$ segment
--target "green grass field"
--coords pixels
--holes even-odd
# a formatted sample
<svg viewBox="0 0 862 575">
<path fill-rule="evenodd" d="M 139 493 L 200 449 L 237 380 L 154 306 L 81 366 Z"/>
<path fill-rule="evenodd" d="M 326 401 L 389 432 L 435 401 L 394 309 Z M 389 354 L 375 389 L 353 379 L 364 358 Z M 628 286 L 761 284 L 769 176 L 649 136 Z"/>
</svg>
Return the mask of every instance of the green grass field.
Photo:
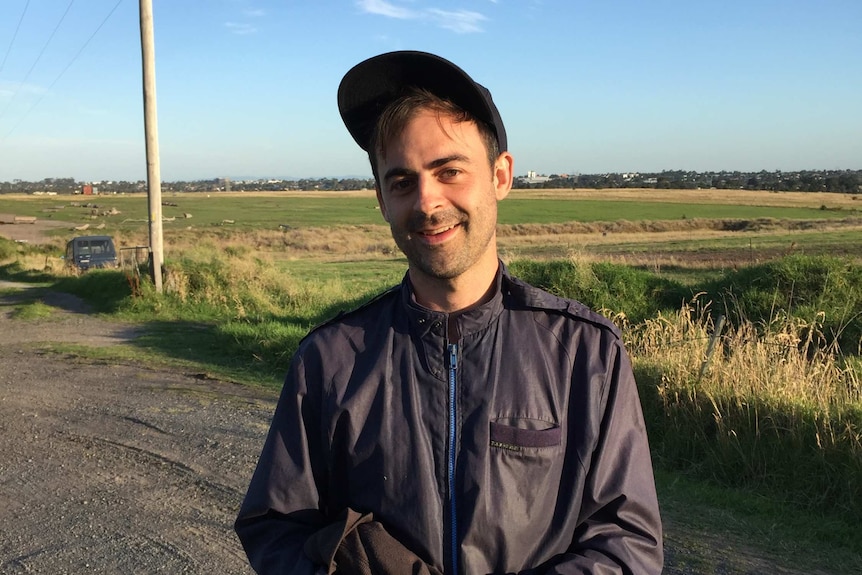
<svg viewBox="0 0 862 575">
<path fill-rule="evenodd" d="M 231 219 L 236 227 L 247 229 L 278 229 L 279 224 L 294 227 L 316 227 L 336 225 L 370 225 L 383 223 L 372 192 L 360 195 L 296 193 L 248 194 L 169 194 L 162 197 L 163 202 L 162 211 L 163 218 L 176 218 L 174 222 L 166 222 L 166 229 L 178 226 L 206 226 L 219 225 Z M 504 224 L 618 221 L 673 220 L 689 218 L 728 219 L 812 219 L 821 220 L 854 215 L 852 210 L 827 210 L 811 207 L 746 204 L 736 205 L 657 201 L 651 200 L 647 192 L 638 200 L 571 198 L 530 198 L 521 193 L 502 202 L 499 209 L 499 222 Z M 34 196 L 10 198 L 0 197 L 0 212 L 77 223 L 88 220 L 96 213 L 96 219 L 126 229 L 144 225 L 148 212 L 146 195 L 111 196 Z M 120 214 L 102 217 L 98 213 L 115 208 Z M 183 214 L 192 214 L 192 219 L 185 219 Z"/>
<path fill-rule="evenodd" d="M 771 206 L 676 203 L 652 201 L 596 200 L 579 199 L 573 200 L 544 199 L 539 201 L 532 199 L 507 199 L 499 205 L 499 220 L 501 224 L 532 223 L 557 223 L 569 221 L 592 222 L 625 220 L 632 221 L 674 220 L 690 218 L 721 219 L 753 219 L 764 218 L 787 219 L 825 219 L 835 217 L 835 213 L 813 208 L 781 207 Z"/>
</svg>

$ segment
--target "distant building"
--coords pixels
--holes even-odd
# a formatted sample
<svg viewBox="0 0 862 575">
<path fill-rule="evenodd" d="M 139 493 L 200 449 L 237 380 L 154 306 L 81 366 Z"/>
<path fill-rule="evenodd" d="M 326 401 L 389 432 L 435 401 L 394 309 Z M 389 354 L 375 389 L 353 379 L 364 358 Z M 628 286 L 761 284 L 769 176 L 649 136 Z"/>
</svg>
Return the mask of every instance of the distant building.
<svg viewBox="0 0 862 575">
<path fill-rule="evenodd" d="M 551 179 L 549 176 L 540 176 L 534 171 L 528 171 L 526 177 L 518 178 L 523 182 L 527 184 L 539 184 L 547 182 Z"/>
</svg>

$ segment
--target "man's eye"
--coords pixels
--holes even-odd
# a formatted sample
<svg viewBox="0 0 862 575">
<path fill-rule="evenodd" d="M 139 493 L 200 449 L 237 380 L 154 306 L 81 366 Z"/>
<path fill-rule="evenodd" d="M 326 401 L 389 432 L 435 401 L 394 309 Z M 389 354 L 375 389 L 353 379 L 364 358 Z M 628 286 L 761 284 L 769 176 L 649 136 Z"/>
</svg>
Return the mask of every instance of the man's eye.
<svg viewBox="0 0 862 575">
<path fill-rule="evenodd" d="M 440 177 L 446 179 L 450 179 L 455 177 L 459 175 L 460 171 L 455 168 L 448 168 L 440 171 Z"/>
<path fill-rule="evenodd" d="M 390 185 L 390 189 L 395 192 L 401 192 L 408 191 L 412 186 L 412 181 L 408 179 L 401 179 L 393 181 Z"/>
</svg>

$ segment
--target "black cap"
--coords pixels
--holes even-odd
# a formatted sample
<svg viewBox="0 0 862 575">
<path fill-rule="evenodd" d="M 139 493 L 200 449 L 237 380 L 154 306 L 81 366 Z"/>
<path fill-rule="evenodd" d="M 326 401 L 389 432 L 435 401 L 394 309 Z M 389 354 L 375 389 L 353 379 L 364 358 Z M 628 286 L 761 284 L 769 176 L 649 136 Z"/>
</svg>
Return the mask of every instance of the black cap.
<svg viewBox="0 0 862 575">
<path fill-rule="evenodd" d="M 350 69 L 341 81 L 338 91 L 338 107 L 347 129 L 361 148 L 368 152 L 378 118 L 387 105 L 402 95 L 406 87 L 423 88 L 440 97 L 449 100 L 494 130 L 500 152 L 508 151 L 506 132 L 500 115 L 488 90 L 476 82 L 465 72 L 453 63 L 433 54 L 415 51 L 398 51 L 378 55 L 362 62 Z"/>
</svg>

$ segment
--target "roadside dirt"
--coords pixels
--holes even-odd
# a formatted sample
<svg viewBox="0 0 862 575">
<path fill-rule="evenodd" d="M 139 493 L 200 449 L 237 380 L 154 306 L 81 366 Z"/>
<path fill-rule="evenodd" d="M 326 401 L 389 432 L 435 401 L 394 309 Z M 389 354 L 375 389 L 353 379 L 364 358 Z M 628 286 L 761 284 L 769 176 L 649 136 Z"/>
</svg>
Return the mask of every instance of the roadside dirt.
<svg viewBox="0 0 862 575">
<path fill-rule="evenodd" d="M 112 346 L 136 335 L 136 328 L 111 323 L 86 314 L 87 308 L 72 296 L 45 293 L 42 301 L 58 303 L 56 317 L 34 322 L 9 318 L 15 296 L 0 296 L 0 454 L 0 573 L 206 573 L 251 574 L 231 525 L 260 449 L 274 405 L 274 392 L 138 365 L 88 360 L 44 350 L 49 343 L 60 342 L 96 346 Z"/>
<path fill-rule="evenodd" d="M 41 243 L 45 241 L 48 231 L 61 228 L 72 229 L 73 225 L 67 222 L 63 222 L 39 218 L 31 223 L 16 223 L 14 214 L 0 213 L 0 236 L 17 242 L 28 243 Z"/>
<path fill-rule="evenodd" d="M 0 573 L 188 573 L 251 574 L 231 526 L 259 453 L 277 397 L 275 392 L 204 378 L 197 375 L 115 361 L 98 361 L 51 351 L 51 345 L 58 342 L 112 347 L 138 335 L 137 327 L 114 323 L 91 315 L 86 305 L 73 296 L 49 292 L 7 291 L 20 286 L 0 281 L 0 329 L 0 489 Z M 707 573 L 800 575 L 811 571 L 793 571 L 780 567 L 776 559 L 759 556 L 738 542 L 670 523 L 666 525 L 667 574 L 680 575 Z M 12 318 L 12 310 L 22 297 L 39 299 L 57 310 L 52 318 L 33 321 Z"/>
</svg>

